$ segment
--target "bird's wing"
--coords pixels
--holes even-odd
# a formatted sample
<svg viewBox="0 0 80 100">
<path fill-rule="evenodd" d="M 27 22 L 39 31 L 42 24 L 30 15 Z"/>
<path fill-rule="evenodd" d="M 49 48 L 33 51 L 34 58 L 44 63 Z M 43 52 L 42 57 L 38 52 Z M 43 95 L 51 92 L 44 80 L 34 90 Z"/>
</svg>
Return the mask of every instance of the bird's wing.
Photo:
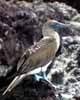
<svg viewBox="0 0 80 100">
<path fill-rule="evenodd" d="M 45 38 L 47 39 L 41 40 L 38 44 L 38 45 L 40 48 L 35 51 L 37 52 L 34 52 L 31 54 L 29 56 L 19 68 L 18 72 L 19 74 L 17 75 L 19 75 L 30 72 L 31 71 L 35 69 L 43 66 L 47 63 L 49 62 L 47 61 L 50 61 L 54 56 L 56 52 L 56 47 L 57 49 L 55 40 L 51 38 L 52 39 L 48 38 Z"/>
<path fill-rule="evenodd" d="M 27 60 L 30 56 L 30 55 L 37 51 L 39 48 L 39 44 L 37 44 L 37 41 L 35 44 L 25 50 L 25 51 L 21 57 L 17 65 L 17 72 L 19 70 L 24 63 L 26 59 Z"/>
<path fill-rule="evenodd" d="M 27 61 L 27 59 L 30 55 L 30 53 L 28 49 L 27 48 L 25 52 L 24 52 L 17 65 L 17 71 L 18 71 L 25 61 L 26 59 Z"/>
</svg>

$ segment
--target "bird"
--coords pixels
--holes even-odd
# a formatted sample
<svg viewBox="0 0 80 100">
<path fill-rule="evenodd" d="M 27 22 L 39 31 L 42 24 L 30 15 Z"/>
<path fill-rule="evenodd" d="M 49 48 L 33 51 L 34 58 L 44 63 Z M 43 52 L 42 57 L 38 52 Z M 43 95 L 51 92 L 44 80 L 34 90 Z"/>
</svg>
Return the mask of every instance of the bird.
<svg viewBox="0 0 80 100">
<path fill-rule="evenodd" d="M 52 84 L 46 77 L 45 70 L 44 72 L 45 66 L 49 67 L 48 66 L 51 62 L 52 64 L 52 60 L 55 56 L 60 46 L 60 37 L 59 33 L 55 31 L 54 27 L 56 24 L 54 20 L 49 20 L 43 24 L 42 29 L 43 38 L 39 41 L 38 42 L 34 42 L 34 44 L 25 50 L 25 51 L 22 55 L 17 65 L 17 72 L 16 76 L 7 88 L 3 93 L 4 96 L 7 92 L 11 92 L 13 88 L 14 88 L 25 78 L 30 75 L 34 75 L 35 79 L 35 80 L 39 80 L 41 78 L 48 81 L 51 85 Z M 43 73 L 43 75 L 42 76 L 38 76 L 38 74 L 41 70 Z"/>
</svg>

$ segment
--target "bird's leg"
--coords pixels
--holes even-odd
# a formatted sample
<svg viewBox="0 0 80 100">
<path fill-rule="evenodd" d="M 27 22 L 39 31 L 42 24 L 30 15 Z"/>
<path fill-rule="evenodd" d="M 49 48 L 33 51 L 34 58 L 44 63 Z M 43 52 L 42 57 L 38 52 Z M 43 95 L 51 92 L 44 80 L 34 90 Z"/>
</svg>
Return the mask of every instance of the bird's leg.
<svg viewBox="0 0 80 100">
<path fill-rule="evenodd" d="M 53 87 L 56 89 L 56 87 L 47 77 L 47 76 L 46 72 L 42 71 L 42 67 L 41 69 L 41 73 L 42 75 L 40 76 L 43 76 L 39 79 L 42 79 L 46 81 Z"/>
<path fill-rule="evenodd" d="M 47 77 L 46 72 L 42 72 L 42 77 L 40 78 L 46 81 L 53 87 L 56 89 L 56 87 Z"/>
<path fill-rule="evenodd" d="M 40 79 L 47 80 L 47 77 L 46 72 L 41 72 L 42 74 L 42 78 Z"/>
<path fill-rule="evenodd" d="M 43 71 L 42 73 L 42 66 L 41 68 L 41 75 L 36 74 L 35 73 L 33 77 L 35 81 L 39 81 L 40 79 L 44 79 L 45 81 L 46 75 Z"/>
<path fill-rule="evenodd" d="M 41 79 L 46 80 L 47 80 L 47 75 L 45 71 L 44 72 L 42 66 L 41 68 Z"/>
<path fill-rule="evenodd" d="M 41 75 L 36 74 L 35 73 L 33 77 L 35 81 L 39 81 L 41 79 L 46 80 L 47 76 L 46 78 L 46 73 L 42 71 L 42 66 L 41 68 Z"/>
</svg>

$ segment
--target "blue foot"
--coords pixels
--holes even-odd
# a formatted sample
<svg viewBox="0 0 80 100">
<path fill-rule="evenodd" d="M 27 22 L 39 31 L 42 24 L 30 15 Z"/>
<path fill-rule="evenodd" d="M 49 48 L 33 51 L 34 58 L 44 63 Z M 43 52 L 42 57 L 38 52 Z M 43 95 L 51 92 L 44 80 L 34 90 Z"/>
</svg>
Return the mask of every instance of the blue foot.
<svg viewBox="0 0 80 100">
<path fill-rule="evenodd" d="M 56 86 L 49 80 L 48 79 L 45 72 L 42 72 L 42 75 L 40 76 L 36 74 L 34 74 L 34 79 L 35 81 L 39 81 L 41 79 L 46 81 L 56 89 Z"/>
<path fill-rule="evenodd" d="M 33 77 L 35 81 L 39 81 L 40 79 L 45 80 L 55 88 L 57 87 L 50 81 L 48 79 L 45 72 L 42 72 L 42 75 L 40 76 L 36 74 L 34 74 L 34 77 Z"/>
<path fill-rule="evenodd" d="M 34 74 L 34 77 L 33 77 L 35 81 L 40 81 L 38 80 L 42 79 L 42 77 L 36 74 Z"/>
<path fill-rule="evenodd" d="M 33 77 L 35 81 L 39 81 L 40 79 L 45 80 L 47 80 L 47 77 L 45 71 L 44 73 L 43 71 L 41 76 L 36 74 L 34 74 L 34 77 Z"/>
</svg>

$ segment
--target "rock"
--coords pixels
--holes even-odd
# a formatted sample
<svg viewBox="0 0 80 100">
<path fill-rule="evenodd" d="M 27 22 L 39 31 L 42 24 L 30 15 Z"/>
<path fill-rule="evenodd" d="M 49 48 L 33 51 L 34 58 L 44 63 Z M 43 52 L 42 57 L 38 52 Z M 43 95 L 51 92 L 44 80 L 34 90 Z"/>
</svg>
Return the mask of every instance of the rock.
<svg viewBox="0 0 80 100">
<path fill-rule="evenodd" d="M 8 66 L 10 67 L 4 65 L 0 65 L 0 77 L 4 76 L 2 77 L 4 77 L 12 70 L 12 66 Z"/>
<path fill-rule="evenodd" d="M 20 84 L 22 85 L 17 86 L 12 92 L 7 94 L 8 95 L 2 96 L 0 96 L 0 100 L 11 100 L 13 97 L 13 100 L 16 100 L 14 99 L 19 100 L 36 100 L 34 99 L 41 100 L 57 100 L 55 92 L 57 91 L 50 85 L 45 81 L 40 80 L 39 82 L 34 81 L 30 79 L 26 80 L 25 80 Z"/>
<path fill-rule="evenodd" d="M 80 23 L 79 22 L 71 21 L 66 21 L 66 25 L 67 23 L 69 27 L 74 29 L 75 30 L 80 32 Z"/>
<path fill-rule="evenodd" d="M 40 21 L 44 22 L 46 19 L 46 17 L 56 20 L 60 22 L 64 22 L 66 20 L 70 20 L 79 13 L 78 12 L 78 11 L 70 6 L 69 6 L 64 3 L 55 2 L 51 3 L 43 3 L 43 1 L 42 0 L 38 2 L 38 1 L 35 0 L 35 2 L 33 2 L 33 6 L 32 7 L 38 16 L 40 20 Z"/>
<path fill-rule="evenodd" d="M 2 3 L 4 2 L 0 3 L 0 34 L 1 32 L 0 37 L 0 64 L 1 64 L 0 68 L 2 68 L 3 71 L 1 71 L 1 77 L 3 72 L 4 72 L 4 68 L 1 67 L 3 64 L 3 66 L 8 64 L 8 66 L 16 66 L 18 60 L 26 48 L 33 44 L 34 39 L 35 41 L 39 41 L 41 39 L 42 35 L 40 29 L 39 23 L 37 15 L 33 12 L 31 8 L 25 7 L 20 7 L 16 5 L 14 7 L 13 3 L 12 6 L 6 3 Z M 5 68 L 6 76 L 8 73 L 6 71 L 6 66 Z M 3 75 L 4 77 L 4 74 Z"/>
<path fill-rule="evenodd" d="M 75 15 L 77 16 L 72 17 L 72 21 L 80 22 L 80 14 Z"/>
<path fill-rule="evenodd" d="M 71 20 L 72 17 L 78 14 L 78 11 L 70 6 L 66 5 L 65 3 L 53 2 L 54 3 L 49 3 L 49 6 L 53 8 L 51 9 L 53 9 L 58 12 L 61 13 L 65 20 Z"/>
<path fill-rule="evenodd" d="M 80 97 L 75 97 L 74 96 L 75 100 L 80 100 Z"/>
<path fill-rule="evenodd" d="M 69 36 L 67 37 L 63 37 L 62 40 L 63 47 L 62 48 L 62 53 L 61 55 L 57 57 L 51 70 L 49 74 L 48 73 L 49 80 L 50 78 L 55 85 L 56 83 L 56 85 L 58 89 L 59 92 L 60 90 L 60 93 L 65 94 L 69 94 L 73 96 L 71 97 L 75 96 L 79 97 L 80 91 L 79 92 L 80 88 L 80 84 L 79 86 L 80 83 L 79 78 L 80 74 L 80 70 L 79 66 L 80 58 L 79 60 L 80 56 L 79 54 L 80 50 L 80 36 L 75 36 L 71 37 L 73 36 Z M 57 77 L 56 81 L 54 78 L 55 77 L 55 73 L 58 73 L 56 74 L 60 76 L 62 75 L 61 79 L 60 77 Z"/>
</svg>

